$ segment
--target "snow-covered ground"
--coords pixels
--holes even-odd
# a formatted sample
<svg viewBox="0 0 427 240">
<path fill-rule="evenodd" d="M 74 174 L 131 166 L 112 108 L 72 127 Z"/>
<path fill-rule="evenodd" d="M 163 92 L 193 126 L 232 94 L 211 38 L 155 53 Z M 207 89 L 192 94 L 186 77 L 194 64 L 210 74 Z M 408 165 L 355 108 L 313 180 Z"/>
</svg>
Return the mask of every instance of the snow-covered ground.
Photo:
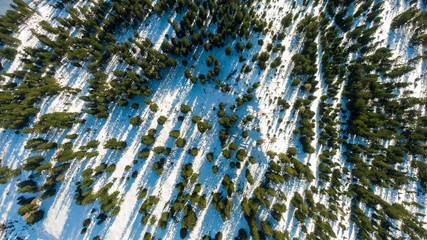
<svg viewBox="0 0 427 240">
<path fill-rule="evenodd" d="M 159 111 L 153 112 L 143 102 L 143 98 L 134 98 L 130 102 L 142 105 L 139 109 L 111 105 L 108 119 L 96 119 L 92 115 L 82 114 L 81 118 L 88 120 L 83 124 L 76 124 L 70 130 L 55 130 L 45 134 L 30 134 L 16 133 L 12 130 L 1 130 L 0 135 L 1 146 L 0 157 L 2 164 L 14 169 L 20 166 L 26 158 L 36 155 L 23 147 L 27 140 L 40 136 L 59 144 L 67 142 L 65 135 L 75 133 L 79 136 L 72 141 L 76 149 L 95 139 L 101 142 L 97 149 L 99 156 L 90 159 L 74 160 L 66 173 L 65 180 L 57 186 L 57 192 L 55 196 L 42 201 L 41 209 L 46 213 L 43 220 L 29 227 L 17 212 L 19 206 L 15 201 L 20 195 L 16 183 L 27 179 L 29 173 L 23 170 L 20 176 L 0 186 L 0 223 L 9 228 L 0 231 L 0 238 L 11 239 L 89 239 L 99 235 L 103 239 L 143 239 L 144 233 L 149 232 L 160 239 L 179 239 L 181 224 L 169 219 L 166 229 L 162 230 L 156 225 L 141 226 L 141 215 L 137 212 L 144 199 L 137 200 L 139 188 L 147 188 L 147 196 L 154 195 L 161 198 L 151 214 L 159 219 L 162 212 L 168 212 L 176 195 L 175 184 L 182 180 L 180 173 L 182 165 L 192 162 L 194 171 L 199 173 L 198 183 L 202 184 L 201 192 L 207 195 L 207 208 L 197 212 L 198 221 L 194 229 L 189 234 L 189 239 L 201 239 L 205 234 L 213 237 L 216 232 L 221 231 L 224 239 L 234 239 L 240 228 L 249 229 L 240 206 L 243 195 L 232 195 L 231 219 L 223 222 L 219 214 L 211 205 L 211 193 L 221 191 L 221 180 L 226 173 L 236 185 L 242 182 L 244 193 L 249 197 L 260 183 L 268 167 L 267 151 L 286 152 L 288 147 L 296 147 L 299 153 L 297 158 L 302 162 L 311 164 L 311 169 L 316 176 L 318 156 L 324 149 L 316 146 L 316 153 L 310 155 L 304 154 L 298 140 L 292 133 L 298 125 L 297 113 L 291 108 L 279 113 L 276 98 L 284 98 L 292 106 L 298 98 L 306 96 L 291 85 L 292 56 L 302 49 L 301 38 L 296 31 L 296 24 L 307 14 L 318 14 L 323 11 L 320 4 L 314 7 L 312 0 L 306 8 L 299 4 L 293 9 L 291 1 L 279 0 L 270 3 L 271 7 L 261 5 L 257 12 L 267 11 L 267 21 L 273 21 L 272 30 L 280 29 L 280 21 L 287 11 L 300 14 L 286 31 L 286 36 L 282 43 L 287 49 L 281 54 L 282 67 L 261 71 L 255 67 L 248 74 L 239 74 L 243 63 L 250 63 L 253 54 L 265 50 L 266 44 L 262 48 L 257 44 L 258 34 L 253 34 L 250 39 L 253 44 L 252 48 L 243 52 L 246 61 L 237 62 L 239 54 L 234 51 L 230 56 L 225 55 L 223 49 L 206 52 L 201 45 L 193 51 L 198 59 L 188 63 L 196 66 L 192 73 L 207 73 L 205 60 L 210 54 L 219 59 L 221 70 L 218 78 L 229 84 L 232 90 L 228 94 L 214 88 L 214 83 L 194 84 L 184 77 L 184 67 L 175 67 L 163 73 L 164 80 L 150 82 L 154 93 L 150 100 L 159 105 Z M 230 139 L 257 159 L 257 163 L 248 167 L 254 177 L 255 185 L 245 184 L 245 171 L 241 169 L 230 169 L 228 160 L 221 155 L 222 149 L 219 142 L 219 119 L 213 109 L 221 102 L 226 104 L 227 114 L 231 114 L 229 107 L 235 103 L 235 98 L 244 93 L 247 88 L 258 81 L 259 86 L 254 93 L 255 99 L 244 104 L 234 112 L 240 119 L 250 113 L 256 119 L 246 124 L 234 123 Z M 109 192 L 119 191 L 122 200 L 119 214 L 99 225 L 94 224 L 101 205 L 96 201 L 88 206 L 75 205 L 73 197 L 76 189 L 76 182 L 82 180 L 81 173 L 84 169 L 97 167 L 100 163 L 116 164 L 116 170 L 110 174 L 103 173 L 93 185 L 95 191 L 109 182 L 114 183 Z M 60 85 L 83 89 L 79 94 L 70 96 L 65 93 L 44 99 L 39 104 L 40 111 L 34 121 L 46 113 L 65 111 L 70 112 L 81 112 L 85 102 L 78 97 L 87 94 L 88 85 L 87 80 L 92 76 L 83 69 L 67 64 L 57 69 L 55 77 Z M 381 46 L 388 46 L 402 63 L 423 53 L 426 49 L 409 47 L 410 37 L 401 29 L 394 31 L 390 29 L 391 20 L 399 13 L 411 7 L 402 1 L 393 0 L 384 2 L 383 23 L 376 35 Z M 53 17 L 66 15 L 65 11 L 58 11 L 50 5 L 56 1 L 43 0 L 30 5 L 38 11 L 21 27 L 17 36 L 23 43 L 18 49 L 21 53 L 25 47 L 34 47 L 39 44 L 37 38 L 31 35 L 30 29 L 41 30 L 37 23 L 42 20 L 52 21 Z M 310 183 L 300 180 L 292 179 L 279 187 L 287 196 L 288 211 L 279 223 L 273 226 L 281 230 L 289 230 L 291 238 L 303 236 L 296 220 L 292 216 L 290 200 L 294 192 L 301 193 L 312 185 L 318 187 L 317 181 Z M 157 130 L 154 146 L 164 146 L 173 148 L 171 155 L 167 156 L 163 174 L 158 176 L 150 168 L 162 157 L 152 152 L 149 158 L 133 163 L 139 151 L 146 147 L 139 140 L 152 128 Z M 142 38 L 149 38 L 158 50 L 166 35 L 173 36 L 173 30 L 164 17 L 153 15 L 137 30 Z M 425 60 L 417 62 L 415 70 L 396 80 L 413 83 L 406 89 L 414 91 L 413 97 L 425 97 L 427 64 Z M 386 201 L 413 201 L 426 206 L 426 197 L 417 193 L 416 183 L 408 185 L 406 191 L 385 189 L 375 191 Z M 337 223 L 332 225 L 338 239 L 355 239 L 355 227 L 350 225 L 349 214 L 350 200 L 343 199 L 341 203 L 345 213 L 341 223 L 346 226 L 346 230 L 341 230 Z M 318 70 L 317 78 L 320 82 L 314 94 L 317 98 L 309 108 L 316 113 L 315 119 L 319 119 L 320 96 L 327 94 L 325 85 Z M 111 138 L 128 142 L 124 151 L 104 150 L 103 145 Z M 170 130 L 180 130 L 181 136 L 187 140 L 186 148 L 178 150 L 169 134 Z M 196 114 L 213 126 L 202 135 L 190 118 Z M 23 66 L 18 56 L 13 62 L 2 60 L 5 71 L 11 72 Z M 128 67 L 113 59 L 107 68 L 107 73 Z M 193 111 L 185 115 L 183 123 L 176 119 L 183 115 L 179 110 L 181 104 L 189 105 Z M 129 125 L 129 119 L 134 116 L 141 116 L 144 122 L 139 126 Z M 85 218 L 93 219 L 86 233 L 81 235 L 82 223 Z M 342 103 L 343 82 L 333 106 Z M 169 119 L 163 126 L 156 124 L 159 116 L 165 116 Z M 186 151 L 195 147 L 199 148 L 199 153 L 195 158 Z M 316 193 L 314 201 L 324 203 L 328 200 Z M 51 150 L 41 154 L 48 160 L 55 152 Z M 242 130 L 248 131 L 250 136 L 247 140 L 240 137 Z M 208 152 L 213 152 L 214 160 L 211 164 L 206 158 Z M 125 40 L 132 34 L 133 30 L 116 38 Z M 219 174 L 212 174 L 213 165 L 219 166 Z M 319 132 L 316 125 L 316 135 L 312 145 L 317 144 Z M 340 164 L 341 150 L 333 158 Z M 262 146 L 256 145 L 256 139 L 266 140 Z M 135 169 L 139 172 L 136 178 L 129 177 Z M 263 39 L 268 43 L 272 37 L 269 33 Z M 247 40 L 238 38 L 228 45 Z M 307 223 L 307 229 L 313 229 L 313 223 Z M 266 218 L 267 214 L 261 211 L 260 218 Z M 426 209 L 417 211 L 426 215 Z M 129 164 L 132 170 L 125 170 Z M 36 195 L 25 193 L 26 197 Z M 363 24 L 362 20 L 354 26 Z"/>
</svg>

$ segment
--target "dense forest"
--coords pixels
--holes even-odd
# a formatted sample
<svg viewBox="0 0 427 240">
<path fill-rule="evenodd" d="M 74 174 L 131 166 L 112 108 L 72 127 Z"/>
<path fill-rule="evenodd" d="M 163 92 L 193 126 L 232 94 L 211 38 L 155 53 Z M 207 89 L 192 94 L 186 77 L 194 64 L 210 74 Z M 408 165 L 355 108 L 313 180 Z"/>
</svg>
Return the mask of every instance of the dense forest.
<svg viewBox="0 0 427 240">
<path fill-rule="evenodd" d="M 396 1 L 364 0 L 262 0 L 159 0 L 35 0 L 29 3 L 14 0 L 10 10 L 0 17 L 0 171 L 0 238 L 9 239 L 126 239 L 201 239 L 205 240 L 250 239 L 427 239 L 427 146 L 427 4 L 426 0 Z"/>
</svg>

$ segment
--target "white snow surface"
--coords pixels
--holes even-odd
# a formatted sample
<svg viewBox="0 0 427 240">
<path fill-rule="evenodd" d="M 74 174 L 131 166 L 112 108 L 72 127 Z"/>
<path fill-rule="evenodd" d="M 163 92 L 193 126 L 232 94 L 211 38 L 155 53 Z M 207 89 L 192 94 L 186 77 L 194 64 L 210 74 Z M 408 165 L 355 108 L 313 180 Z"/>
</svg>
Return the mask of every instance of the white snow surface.
<svg viewBox="0 0 427 240">
<path fill-rule="evenodd" d="M 298 139 L 291 133 L 298 125 L 297 114 L 290 109 L 283 112 L 277 111 L 276 97 L 285 98 L 290 105 L 305 95 L 290 86 L 292 66 L 291 57 L 302 49 L 300 36 L 296 33 L 296 25 L 306 14 L 323 12 L 320 4 L 314 8 L 312 0 L 306 8 L 299 4 L 292 9 L 292 1 L 280 0 L 270 3 L 271 9 L 262 3 L 256 12 L 267 11 L 267 21 L 273 21 L 272 29 L 280 29 L 280 19 L 288 12 L 300 14 L 287 31 L 282 43 L 287 49 L 281 54 L 283 67 L 261 71 L 256 67 L 247 75 L 240 74 L 241 64 L 250 62 L 253 54 L 264 50 L 256 43 L 260 35 L 251 33 L 252 49 L 244 51 L 245 62 L 237 62 L 238 55 L 234 50 L 231 56 L 223 55 L 223 48 L 218 48 L 218 53 L 206 52 L 201 45 L 193 52 L 197 57 L 194 73 L 207 73 L 205 60 L 210 53 L 219 58 L 221 69 L 219 79 L 226 79 L 232 88 L 231 93 L 223 93 L 211 84 L 192 83 L 184 77 L 184 67 L 177 67 L 163 73 L 164 79 L 150 83 L 154 93 L 151 100 L 159 105 L 159 111 L 154 113 L 143 102 L 143 98 L 133 98 L 130 103 L 140 103 L 140 109 L 111 105 L 108 119 L 96 119 L 92 115 L 82 114 L 81 118 L 87 119 L 86 124 L 76 124 L 70 130 L 53 130 L 46 134 L 24 134 L 9 130 L 1 130 L 0 135 L 2 164 L 14 169 L 19 167 L 27 157 L 37 155 L 23 148 L 27 140 L 40 136 L 59 144 L 70 141 L 64 138 L 66 134 L 78 133 L 78 138 L 72 141 L 75 149 L 96 138 L 100 143 L 97 149 L 99 156 L 90 159 L 74 160 L 66 174 L 65 180 L 57 186 L 57 192 L 55 196 L 42 201 L 41 209 L 46 213 L 43 220 L 29 227 L 17 212 L 19 205 L 15 202 L 19 195 L 16 184 L 30 175 L 24 170 L 20 176 L 0 186 L 0 222 L 9 227 L 0 231 L 0 239 L 91 239 L 96 236 L 106 239 L 143 239 L 145 232 L 150 232 L 159 239 L 179 239 L 181 224 L 170 219 L 165 230 L 153 225 L 140 226 L 141 216 L 138 211 L 141 204 L 150 194 L 159 197 L 160 201 L 152 210 L 152 215 L 159 219 L 162 212 L 168 211 L 176 195 L 175 184 L 182 180 L 180 173 L 182 164 L 192 162 L 194 171 L 199 173 L 198 183 L 202 184 L 201 192 L 207 195 L 207 209 L 196 211 L 198 219 L 195 229 L 189 232 L 189 239 L 201 239 L 205 234 L 213 237 L 216 232 L 221 231 L 225 239 L 234 239 L 240 228 L 249 229 L 240 206 L 243 195 L 232 195 L 231 219 L 223 222 L 219 214 L 211 205 L 211 193 L 221 191 L 221 182 L 225 173 L 237 184 L 241 182 L 245 194 L 249 197 L 260 183 L 268 167 L 267 151 L 284 152 L 291 146 L 298 148 L 298 159 L 302 162 L 311 164 L 311 168 L 316 177 L 318 156 L 324 149 L 319 145 L 313 155 L 303 154 Z M 229 138 L 257 159 L 257 163 L 249 166 L 255 182 L 254 186 L 245 182 L 245 172 L 240 169 L 229 169 L 229 160 L 222 157 L 218 134 L 218 118 L 213 108 L 224 101 L 228 113 L 236 98 L 255 82 L 261 82 L 255 93 L 255 99 L 239 108 L 235 113 L 240 117 L 250 114 L 256 118 L 246 124 L 239 123 L 236 127 L 249 131 L 250 137 L 244 140 L 236 133 Z M 97 167 L 101 163 L 116 163 L 116 170 L 110 174 L 102 174 L 93 184 L 94 192 L 109 182 L 114 183 L 109 192 L 119 191 L 122 199 L 120 213 L 97 226 L 96 213 L 91 213 L 92 208 L 99 212 L 100 205 L 97 201 L 87 206 L 76 205 L 73 198 L 76 187 L 75 183 L 83 179 L 80 174 L 84 169 Z M 79 94 L 72 96 L 62 93 L 58 96 L 46 98 L 39 103 L 40 110 L 33 122 L 46 113 L 65 111 L 70 112 L 81 112 L 85 102 L 78 97 L 85 95 L 91 75 L 82 68 L 80 69 L 69 64 L 58 68 L 55 77 L 60 85 L 83 89 Z M 404 62 L 423 53 L 425 49 L 421 48 L 415 49 L 409 44 L 410 38 L 404 29 L 390 30 L 390 24 L 394 16 L 412 7 L 402 1 L 392 0 L 384 2 L 383 23 L 377 33 L 377 41 L 393 50 L 394 55 Z M 52 6 L 56 1 L 43 0 L 30 3 L 37 11 L 20 29 L 17 37 L 23 42 L 18 51 L 22 52 L 24 47 L 34 47 L 39 44 L 37 38 L 31 35 L 30 29 L 42 31 L 37 22 L 43 20 L 51 21 L 55 17 L 68 15 L 65 11 L 56 10 Z M 310 183 L 293 179 L 279 187 L 288 197 L 288 210 L 279 223 L 272 226 L 276 229 L 288 230 L 291 237 L 302 237 L 301 230 L 292 214 L 290 200 L 294 192 L 301 193 L 312 185 L 317 187 L 317 181 Z M 155 146 L 164 146 L 173 148 L 171 155 L 166 158 L 165 171 L 159 176 L 150 168 L 162 157 L 152 152 L 149 158 L 133 164 L 139 151 L 146 147 L 139 141 L 151 127 L 157 130 Z M 166 34 L 173 36 L 173 30 L 164 17 L 153 15 L 137 30 L 142 38 L 149 38 L 158 50 Z M 418 62 L 415 70 L 396 80 L 411 83 L 405 90 L 412 90 L 415 97 L 426 97 L 427 65 L 424 59 Z M 407 190 L 379 189 L 375 192 L 388 202 L 414 201 L 426 207 L 426 197 L 417 193 L 417 184 L 407 185 Z M 350 200 L 342 199 L 341 206 L 345 211 L 344 216 L 332 226 L 337 235 L 337 239 L 355 239 L 355 226 L 350 225 L 349 214 Z M 191 121 L 191 115 L 197 115 L 211 124 L 213 128 L 202 135 Z M 115 138 L 128 144 L 124 151 L 116 151 L 102 148 L 109 138 Z M 310 107 L 316 114 L 317 120 L 320 96 L 326 93 L 325 85 L 318 72 L 319 88 L 314 94 L 317 98 Z M 180 130 L 181 136 L 188 141 L 184 149 L 177 149 L 169 135 L 170 130 Z M 14 61 L 1 61 L 8 73 L 23 66 L 18 54 Z M 188 104 L 192 110 L 182 123 L 176 118 L 182 115 L 179 110 L 181 104 Z M 107 73 L 128 67 L 113 60 L 107 68 Z M 134 116 L 142 116 L 143 124 L 137 127 L 130 125 L 128 120 Z M 92 221 L 85 234 L 80 234 L 82 222 L 89 217 Z M 141 200 L 136 200 L 140 188 L 148 188 L 147 197 Z M 165 116 L 169 119 L 162 127 L 156 123 L 159 116 Z M 196 147 L 200 150 L 196 157 L 192 157 L 187 150 Z M 342 102 L 343 83 L 334 106 Z M 314 201 L 325 203 L 327 199 L 316 193 Z M 214 162 L 208 162 L 205 155 L 210 152 L 214 152 Z M 219 166 L 219 174 L 212 174 L 212 165 Z M 54 150 L 42 153 L 48 159 L 53 156 Z M 334 156 L 334 161 L 340 163 L 341 151 Z M 119 38 L 125 40 L 133 33 L 131 29 L 128 34 L 124 34 Z M 265 143 L 259 146 L 254 142 L 258 139 L 264 139 Z M 129 177 L 136 169 L 138 173 L 136 178 Z M 339 228 L 338 223 L 346 225 L 346 231 Z M 307 230 L 313 228 L 313 223 L 306 223 Z M 267 43 L 272 36 L 268 34 L 263 39 Z M 355 26 L 363 24 L 363 19 L 355 22 Z M 267 217 L 266 212 L 260 212 L 260 218 Z M 318 130 L 313 143 L 317 144 Z M 233 43 L 246 40 L 237 38 Z M 425 208 L 418 213 L 427 214 Z M 420 8 L 426 8 L 418 0 Z M 35 195 L 26 193 L 26 198 Z M 129 164 L 132 170 L 125 170 Z M 90 132 L 84 132 L 90 126 Z M 259 127 L 261 131 L 252 130 Z M 168 16 L 172 19 L 179 16 Z M 240 81 L 235 80 L 241 75 Z"/>
</svg>

